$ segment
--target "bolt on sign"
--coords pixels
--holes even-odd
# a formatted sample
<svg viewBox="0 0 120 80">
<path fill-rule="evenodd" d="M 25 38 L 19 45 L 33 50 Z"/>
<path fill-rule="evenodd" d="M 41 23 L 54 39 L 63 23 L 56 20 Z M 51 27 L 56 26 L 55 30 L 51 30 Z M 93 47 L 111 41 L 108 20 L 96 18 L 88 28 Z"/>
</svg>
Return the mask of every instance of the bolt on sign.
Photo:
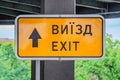
<svg viewBox="0 0 120 80">
<path fill-rule="evenodd" d="M 98 15 L 21 15 L 17 17 L 15 21 L 15 34 L 16 32 L 15 39 L 15 45 L 16 55 L 19 59 L 42 60 L 58 60 L 60 59 L 65 60 L 84 59 L 97 59 L 103 57 L 104 53 L 104 42 L 105 32 L 104 19 L 102 16 Z"/>
</svg>

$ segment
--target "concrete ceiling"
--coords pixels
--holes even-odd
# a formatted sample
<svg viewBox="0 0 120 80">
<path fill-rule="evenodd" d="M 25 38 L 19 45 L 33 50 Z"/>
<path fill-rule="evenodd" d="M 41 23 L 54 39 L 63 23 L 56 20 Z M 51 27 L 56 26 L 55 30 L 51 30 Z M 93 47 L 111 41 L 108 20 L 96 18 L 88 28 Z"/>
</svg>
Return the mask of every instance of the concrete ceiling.
<svg viewBox="0 0 120 80">
<path fill-rule="evenodd" d="M 31 0 L 0 0 L 0 17 L 3 19 L 9 18 L 10 19 L 14 19 L 17 15 L 22 14 L 39 14 L 40 12 L 40 0 L 33 0 L 35 1 Z"/>
<path fill-rule="evenodd" d="M 0 0 L 0 20 L 13 19 L 18 15 L 23 14 L 40 14 L 41 8 L 41 1 L 39 0 Z M 120 0 L 76 0 L 76 13 L 79 14 L 96 14 L 107 15 L 111 15 L 111 17 L 113 13 L 114 14 L 119 15 L 120 13 Z"/>
</svg>

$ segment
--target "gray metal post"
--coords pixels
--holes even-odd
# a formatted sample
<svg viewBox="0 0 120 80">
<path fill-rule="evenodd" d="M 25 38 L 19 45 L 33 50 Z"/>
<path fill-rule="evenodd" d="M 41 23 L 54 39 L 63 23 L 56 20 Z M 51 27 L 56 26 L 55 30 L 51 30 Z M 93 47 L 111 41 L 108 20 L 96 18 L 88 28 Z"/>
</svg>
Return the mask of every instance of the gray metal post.
<svg viewBox="0 0 120 80">
<path fill-rule="evenodd" d="M 74 80 L 74 61 L 36 61 L 35 78 L 33 79 L 38 80 Z M 75 0 L 41 0 L 41 13 L 44 14 L 75 14 L 75 10 L 76 4 Z"/>
<path fill-rule="evenodd" d="M 36 62 L 36 76 L 35 74 L 36 80 L 40 80 L 40 76 L 41 78 L 40 73 L 40 61 L 38 59 Z"/>
</svg>

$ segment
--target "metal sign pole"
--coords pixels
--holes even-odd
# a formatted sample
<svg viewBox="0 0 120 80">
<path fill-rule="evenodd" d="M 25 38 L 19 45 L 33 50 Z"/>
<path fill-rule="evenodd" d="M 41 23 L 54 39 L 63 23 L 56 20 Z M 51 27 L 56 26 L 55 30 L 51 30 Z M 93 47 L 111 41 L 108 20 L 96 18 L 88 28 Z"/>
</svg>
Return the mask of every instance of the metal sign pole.
<svg viewBox="0 0 120 80">
<path fill-rule="evenodd" d="M 44 61 L 36 60 L 37 61 L 32 61 L 31 66 L 31 70 L 32 68 L 31 73 L 31 80 L 44 80 Z"/>
<path fill-rule="evenodd" d="M 35 74 L 36 80 L 40 80 L 40 74 L 39 76 L 40 72 L 40 60 L 36 60 L 36 76 Z"/>
</svg>

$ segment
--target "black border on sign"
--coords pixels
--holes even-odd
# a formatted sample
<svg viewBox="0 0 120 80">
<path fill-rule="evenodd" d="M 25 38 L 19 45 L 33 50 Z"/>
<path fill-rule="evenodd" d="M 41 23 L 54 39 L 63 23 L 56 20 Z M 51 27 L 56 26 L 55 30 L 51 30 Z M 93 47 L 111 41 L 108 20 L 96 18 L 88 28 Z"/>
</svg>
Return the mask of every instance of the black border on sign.
<svg viewBox="0 0 120 80">
<path fill-rule="evenodd" d="M 27 59 L 31 58 L 35 58 L 33 59 L 38 58 L 42 58 L 40 59 L 44 58 L 82 58 L 80 59 L 85 58 L 101 58 L 103 56 L 104 52 L 104 40 L 103 42 L 104 36 L 104 32 L 103 27 L 106 27 L 104 25 L 103 18 L 101 17 L 96 17 L 93 16 L 89 17 L 18 17 L 17 20 L 17 26 L 16 24 L 17 30 L 17 44 L 16 42 L 17 46 L 17 56 L 20 58 L 29 58 Z M 19 43 L 18 45 L 19 41 L 19 24 L 18 26 L 19 22 L 19 19 L 22 18 L 98 18 L 102 20 L 102 54 L 99 56 L 20 56 L 19 53 L 19 49 L 18 51 L 19 47 Z M 15 38 L 16 38 L 16 37 L 15 36 Z M 49 60 L 50 59 L 48 59 L 48 60 Z"/>
</svg>

